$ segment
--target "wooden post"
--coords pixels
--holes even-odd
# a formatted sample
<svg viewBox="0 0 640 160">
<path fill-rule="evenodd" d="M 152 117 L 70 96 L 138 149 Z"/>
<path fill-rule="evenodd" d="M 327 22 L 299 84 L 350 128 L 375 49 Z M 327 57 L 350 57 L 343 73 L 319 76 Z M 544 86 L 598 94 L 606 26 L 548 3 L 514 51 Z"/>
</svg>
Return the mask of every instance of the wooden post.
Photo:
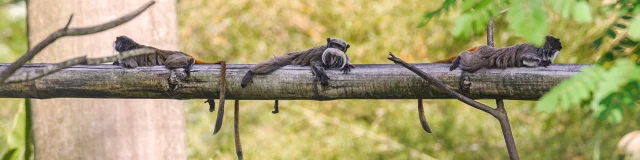
<svg viewBox="0 0 640 160">
<path fill-rule="evenodd" d="M 93 99 L 61 98 L 59 99 L 33 100 L 33 127 L 36 159 L 186 159 L 186 143 L 184 110 L 183 102 L 175 100 L 161 100 L 139 99 L 135 100 L 113 99 Z M 112 44 L 116 36 L 125 35 L 133 38 L 142 43 L 160 47 L 165 49 L 178 50 L 178 41 L 176 11 L 176 0 L 159 0 L 156 4 L 136 18 L 122 26 L 96 34 L 84 36 L 63 38 L 46 48 L 32 62 L 57 62 L 74 57 L 84 55 L 91 57 L 108 56 L 114 54 Z M 107 22 L 127 13 L 148 2 L 147 0 L 72 1 L 68 0 L 32 0 L 27 2 L 28 16 L 28 28 L 30 47 L 57 29 L 64 27 L 70 15 L 75 14 L 69 27 L 85 27 Z"/>
</svg>

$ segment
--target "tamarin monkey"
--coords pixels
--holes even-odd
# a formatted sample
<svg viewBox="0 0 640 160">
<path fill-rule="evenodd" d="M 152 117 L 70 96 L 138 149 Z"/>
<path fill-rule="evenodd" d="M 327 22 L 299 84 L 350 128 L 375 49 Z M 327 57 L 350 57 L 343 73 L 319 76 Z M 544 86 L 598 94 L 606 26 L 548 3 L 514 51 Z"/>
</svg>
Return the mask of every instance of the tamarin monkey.
<svg viewBox="0 0 640 160">
<path fill-rule="evenodd" d="M 513 67 L 546 67 L 553 63 L 553 60 L 558 56 L 562 46 L 560 40 L 554 36 L 548 35 L 546 37 L 544 45 L 541 47 L 537 47 L 532 44 L 525 43 L 503 48 L 496 48 L 489 46 L 478 46 L 464 51 L 458 55 L 447 59 L 436 61 L 433 63 L 452 63 L 450 67 L 450 71 L 454 70 L 459 67 L 464 71 L 472 73 L 483 68 L 501 68 L 501 69 Z M 424 116 L 422 105 L 422 99 L 419 99 L 418 104 L 420 122 L 423 128 L 426 132 L 431 133 L 429 126 Z"/>
<path fill-rule="evenodd" d="M 503 48 L 496 48 L 488 46 L 481 46 L 472 48 L 464 51 L 458 55 L 444 60 L 435 61 L 434 63 L 452 63 L 450 70 L 453 70 L 459 67 L 464 71 L 472 73 L 482 68 L 503 68 L 501 69 L 512 67 L 546 67 L 553 63 L 553 61 L 559 54 L 562 47 L 560 40 L 554 36 L 548 35 L 543 46 L 541 47 L 537 47 L 532 44 L 525 43 Z"/>
<path fill-rule="evenodd" d="M 245 88 L 248 84 L 252 82 L 253 75 L 264 74 L 268 74 L 284 66 L 289 65 L 311 66 L 312 72 L 320 82 L 322 86 L 327 86 L 329 78 L 324 71 L 326 69 L 340 69 L 345 74 L 349 73 L 354 66 L 350 64 L 350 60 L 346 53 L 350 45 L 343 40 L 335 38 L 327 38 L 327 44 L 325 45 L 314 47 L 303 51 L 291 52 L 279 57 L 276 57 L 268 61 L 255 65 L 246 73 L 241 82 L 241 87 Z M 273 114 L 279 113 L 278 104 L 278 99 L 275 102 Z"/>
<path fill-rule="evenodd" d="M 191 55 L 178 51 L 163 50 L 152 47 L 139 44 L 126 36 L 118 36 L 113 44 L 115 50 L 120 53 L 133 49 L 148 48 L 155 50 L 153 54 L 142 55 L 114 62 L 113 64 L 116 65 L 127 68 L 135 68 L 139 66 L 147 66 L 164 65 L 169 69 L 184 68 L 185 72 L 190 76 L 190 70 L 193 64 L 221 64 L 220 93 L 220 98 L 219 107 L 214 132 L 215 135 L 220 129 L 222 124 L 224 109 L 225 93 L 226 71 L 226 61 L 221 61 L 210 63 L 195 59 Z M 215 101 L 212 99 L 207 99 L 205 103 L 209 102 L 211 112 L 215 111 Z"/>
<path fill-rule="evenodd" d="M 326 69 L 332 69 L 336 68 L 341 70 L 345 74 L 355 67 L 349 63 L 349 58 L 346 53 L 350 45 L 341 39 L 333 38 L 327 38 L 327 44 L 302 51 L 295 52 L 291 52 L 279 57 L 276 57 L 270 60 L 253 66 L 245 75 L 242 80 L 241 85 L 242 89 L 251 83 L 254 75 L 263 74 L 268 74 L 284 66 L 289 65 L 311 66 L 312 72 L 321 83 L 324 86 L 328 85 L 329 78 L 324 71 Z"/>
</svg>

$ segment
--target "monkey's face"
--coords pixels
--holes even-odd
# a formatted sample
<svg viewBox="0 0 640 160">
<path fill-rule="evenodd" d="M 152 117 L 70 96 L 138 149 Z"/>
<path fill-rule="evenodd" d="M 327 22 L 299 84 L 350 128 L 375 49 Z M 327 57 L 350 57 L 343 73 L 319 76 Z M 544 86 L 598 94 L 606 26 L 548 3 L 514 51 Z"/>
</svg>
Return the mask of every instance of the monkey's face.
<svg viewBox="0 0 640 160">
<path fill-rule="evenodd" d="M 560 40 L 553 36 L 549 35 L 547 36 L 546 37 L 546 41 L 542 49 L 543 49 L 542 55 L 540 55 L 541 60 L 540 66 L 546 67 L 553 63 L 554 59 L 558 56 L 562 48 L 562 46 Z"/>
<path fill-rule="evenodd" d="M 121 53 L 122 52 L 133 49 L 137 46 L 138 46 L 138 44 L 130 38 L 126 36 L 120 36 L 115 39 L 117 40 L 113 42 L 113 46 L 116 51 Z"/>
<path fill-rule="evenodd" d="M 330 68 L 338 68 L 342 69 L 348 62 L 348 60 L 346 54 L 342 51 L 336 48 L 328 48 L 323 52 L 322 57 L 322 61 L 324 65 Z"/>
<path fill-rule="evenodd" d="M 350 45 L 348 44 L 343 40 L 335 38 L 327 38 L 327 47 L 330 48 L 334 48 L 339 50 L 345 53 L 346 53 Z"/>
</svg>

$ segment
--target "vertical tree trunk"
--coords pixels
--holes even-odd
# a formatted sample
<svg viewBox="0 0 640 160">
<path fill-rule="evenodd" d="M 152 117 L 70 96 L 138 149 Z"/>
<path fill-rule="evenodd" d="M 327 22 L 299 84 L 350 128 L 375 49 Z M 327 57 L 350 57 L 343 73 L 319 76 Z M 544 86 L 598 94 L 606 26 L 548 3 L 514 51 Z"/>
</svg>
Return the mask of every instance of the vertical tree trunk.
<svg viewBox="0 0 640 160">
<path fill-rule="evenodd" d="M 115 99 L 80 99 L 65 98 L 61 99 L 33 100 L 33 127 L 36 159 L 186 159 L 186 142 L 184 109 L 183 102 L 176 100 L 147 100 L 137 99 L 133 100 Z M 178 40 L 176 10 L 176 0 L 158 0 L 156 4 L 133 20 L 113 29 L 96 34 L 77 37 L 69 37 L 60 39 L 48 47 L 33 60 L 33 62 L 55 62 L 82 55 L 87 55 L 91 57 L 106 56 L 114 54 L 112 44 L 116 36 L 126 35 L 141 43 L 174 50 L 178 49 Z M 70 15 L 75 14 L 70 27 L 80 27 L 91 26 L 112 20 L 129 12 L 144 4 L 148 0 L 30 0 L 27 5 L 28 13 L 28 21 L 29 43 L 31 47 L 51 33 L 65 25 Z"/>
</svg>

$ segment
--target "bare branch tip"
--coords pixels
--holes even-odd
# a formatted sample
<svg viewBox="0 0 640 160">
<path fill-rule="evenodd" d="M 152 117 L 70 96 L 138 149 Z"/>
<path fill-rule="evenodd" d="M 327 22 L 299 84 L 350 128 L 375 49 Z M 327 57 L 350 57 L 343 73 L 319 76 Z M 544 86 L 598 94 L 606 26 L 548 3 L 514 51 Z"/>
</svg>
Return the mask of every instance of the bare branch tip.
<svg viewBox="0 0 640 160">
<path fill-rule="evenodd" d="M 397 58 L 392 52 L 389 52 L 389 57 L 387 59 L 394 61 L 394 59 L 398 59 Z"/>
<path fill-rule="evenodd" d="M 72 13 L 69 18 L 67 23 L 66 24 L 64 28 L 64 30 L 67 30 L 69 27 L 71 22 L 72 22 L 74 15 L 73 13 Z"/>
</svg>

